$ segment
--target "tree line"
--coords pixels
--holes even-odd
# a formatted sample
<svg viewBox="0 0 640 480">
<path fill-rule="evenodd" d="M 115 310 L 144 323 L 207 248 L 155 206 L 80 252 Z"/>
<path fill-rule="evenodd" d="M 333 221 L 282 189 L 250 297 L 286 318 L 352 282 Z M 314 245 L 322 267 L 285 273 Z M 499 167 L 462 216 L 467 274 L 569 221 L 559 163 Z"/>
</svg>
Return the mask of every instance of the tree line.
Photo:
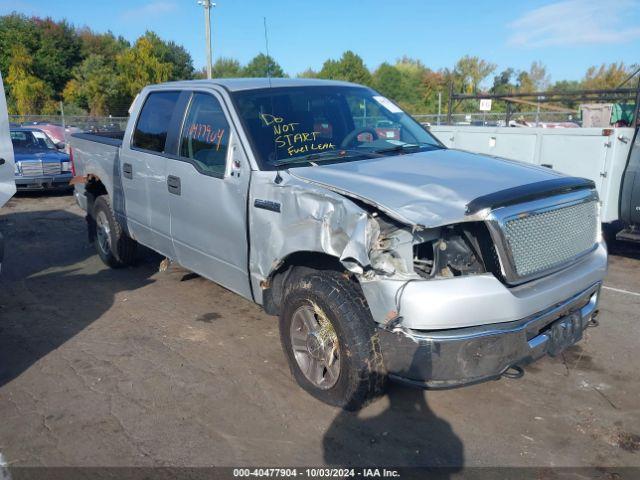
<svg viewBox="0 0 640 480">
<path fill-rule="evenodd" d="M 205 72 L 194 68 L 192 57 L 184 47 L 172 41 L 163 40 L 154 32 L 148 31 L 132 43 L 110 32 L 98 33 L 88 28 L 76 28 L 65 20 L 57 21 L 13 13 L 0 18 L 0 70 L 3 75 L 10 114 L 59 114 L 61 101 L 67 114 L 102 116 L 126 116 L 129 105 L 140 89 L 148 84 L 184 79 L 205 78 Z M 589 67 L 581 81 L 563 80 L 552 82 L 545 66 L 540 62 L 533 62 L 528 70 L 508 68 L 498 73 L 495 64 L 475 56 L 463 56 L 451 68 L 431 69 L 418 60 L 403 56 L 394 63 L 385 62 L 371 71 L 361 57 L 352 51 L 345 51 L 340 59 L 327 59 L 319 70 L 307 69 L 297 77 L 345 80 L 371 86 L 413 113 L 437 113 L 439 93 L 444 111 L 451 85 L 456 93 L 478 93 L 486 86 L 491 93 L 529 92 L 546 90 L 565 91 L 581 88 L 615 88 L 638 66 L 621 63 Z M 246 77 L 284 77 L 288 76 L 279 64 L 270 56 L 260 53 L 245 65 L 233 58 L 218 58 L 213 66 L 213 78 Z M 455 107 L 460 111 L 476 110 L 475 102 L 463 102 Z M 494 110 L 499 110 L 505 106 L 496 104 Z"/>
</svg>

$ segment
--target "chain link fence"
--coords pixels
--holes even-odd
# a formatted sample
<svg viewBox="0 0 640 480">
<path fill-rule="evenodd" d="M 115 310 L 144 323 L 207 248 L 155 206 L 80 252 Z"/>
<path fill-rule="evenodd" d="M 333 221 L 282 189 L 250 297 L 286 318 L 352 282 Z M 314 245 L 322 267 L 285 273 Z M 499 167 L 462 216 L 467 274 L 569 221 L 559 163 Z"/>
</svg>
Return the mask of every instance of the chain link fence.
<svg viewBox="0 0 640 480">
<path fill-rule="evenodd" d="M 98 132 L 123 131 L 126 127 L 128 117 L 105 117 L 61 115 L 9 115 L 9 120 L 12 125 L 19 126 L 46 124 L 61 126 L 65 127 L 68 133 L 80 131 L 89 132 Z"/>
<path fill-rule="evenodd" d="M 64 126 L 68 134 L 80 131 L 87 132 L 109 132 L 124 131 L 129 117 L 106 117 L 62 115 L 9 115 L 9 121 L 15 126 L 46 124 Z M 519 124 L 529 126 L 535 126 L 542 123 L 558 123 L 571 122 L 579 125 L 581 123 L 575 111 L 562 112 L 512 112 L 511 124 Z M 456 113 L 451 115 L 452 124 L 457 125 L 492 126 L 506 126 L 504 112 L 475 112 L 471 113 Z M 413 114 L 414 118 L 424 125 L 447 125 L 447 114 Z M 358 117 L 354 119 L 361 126 L 370 126 L 380 128 L 391 128 L 389 120 L 383 117 Z"/>
</svg>

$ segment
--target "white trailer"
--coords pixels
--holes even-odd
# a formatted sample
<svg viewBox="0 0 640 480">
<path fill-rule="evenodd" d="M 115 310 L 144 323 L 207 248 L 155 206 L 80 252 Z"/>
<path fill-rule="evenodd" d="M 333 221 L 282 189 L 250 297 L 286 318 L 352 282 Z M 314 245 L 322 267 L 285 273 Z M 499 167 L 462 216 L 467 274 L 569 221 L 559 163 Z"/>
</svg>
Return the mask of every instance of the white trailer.
<svg viewBox="0 0 640 480">
<path fill-rule="evenodd" d="M 511 159 L 548 167 L 569 175 L 591 179 L 595 182 L 602 204 L 602 223 L 611 223 L 620 219 L 619 208 L 622 181 L 634 136 L 634 128 L 561 128 L 555 129 L 541 128 L 479 127 L 463 126 L 431 126 L 430 131 L 447 147 Z"/>
</svg>

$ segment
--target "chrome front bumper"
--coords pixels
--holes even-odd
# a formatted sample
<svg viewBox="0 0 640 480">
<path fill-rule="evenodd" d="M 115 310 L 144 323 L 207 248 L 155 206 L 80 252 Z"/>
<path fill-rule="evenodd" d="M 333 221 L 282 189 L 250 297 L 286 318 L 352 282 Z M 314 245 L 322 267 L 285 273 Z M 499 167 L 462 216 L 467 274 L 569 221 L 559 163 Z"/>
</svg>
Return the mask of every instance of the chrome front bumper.
<svg viewBox="0 0 640 480">
<path fill-rule="evenodd" d="M 448 330 L 424 331 L 399 328 L 390 331 L 380 327 L 379 337 L 386 368 L 390 378 L 424 388 L 450 388 L 498 378 L 510 367 L 526 365 L 547 354 L 556 355 L 582 338 L 582 333 L 596 313 L 601 283 L 599 282 L 580 293 L 540 313 L 517 321 Z"/>
<path fill-rule="evenodd" d="M 33 190 L 56 189 L 68 189 L 73 188 L 68 184 L 72 177 L 71 173 L 62 173 L 55 175 L 29 176 L 16 176 L 15 179 L 16 188 L 19 190 Z"/>
</svg>

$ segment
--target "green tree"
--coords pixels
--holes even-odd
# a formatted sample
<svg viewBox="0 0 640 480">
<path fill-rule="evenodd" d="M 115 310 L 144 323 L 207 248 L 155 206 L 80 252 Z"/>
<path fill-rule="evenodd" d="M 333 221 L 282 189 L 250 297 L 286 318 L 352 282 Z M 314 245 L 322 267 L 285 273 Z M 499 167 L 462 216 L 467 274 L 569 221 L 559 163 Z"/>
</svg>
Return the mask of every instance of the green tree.
<svg viewBox="0 0 640 480">
<path fill-rule="evenodd" d="M 234 78 L 241 77 L 243 74 L 242 67 L 239 61 L 235 59 L 231 58 L 221 57 L 213 64 L 212 69 L 212 78 Z"/>
<path fill-rule="evenodd" d="M 587 71 L 582 81 L 583 88 L 588 89 L 602 89 L 617 88 L 638 66 L 636 65 L 626 66 L 623 61 L 618 63 L 604 64 L 598 66 L 591 66 Z"/>
<path fill-rule="evenodd" d="M 132 48 L 124 52 L 117 57 L 117 67 L 124 97 L 131 99 L 146 85 L 168 81 L 174 71 L 171 63 L 163 62 L 155 53 L 154 46 L 149 39 L 143 36 L 138 39 Z"/>
<path fill-rule="evenodd" d="M 455 83 L 456 91 L 469 94 L 475 93 L 480 90 L 480 85 L 495 69 L 497 65 L 474 56 L 467 55 L 458 60 L 453 70 L 453 74 Z"/>
<path fill-rule="evenodd" d="M 410 111 L 422 111 L 425 109 L 427 98 L 426 86 L 425 81 L 427 74 L 431 72 L 421 61 L 404 56 L 396 62 L 395 67 L 401 74 L 401 80 L 400 87 L 401 91 L 399 101 L 400 105 L 404 108 Z"/>
<path fill-rule="evenodd" d="M 106 61 L 115 63 L 116 57 L 131 46 L 129 42 L 121 36 L 115 37 L 112 32 L 100 33 L 95 33 L 88 28 L 84 28 L 77 31 L 81 44 L 81 55 L 84 60 L 91 55 L 98 55 L 103 57 Z"/>
<path fill-rule="evenodd" d="M 341 80 L 367 85 L 372 85 L 372 77 L 370 72 L 365 65 L 361 57 L 351 51 L 345 51 L 339 61 L 330 59 L 324 62 L 323 66 L 318 75 L 319 78 Z"/>
<path fill-rule="evenodd" d="M 101 55 L 91 54 L 79 66 L 74 69 L 74 78 L 67 83 L 63 93 L 65 101 L 78 106 L 94 116 L 105 116 L 111 114 L 122 115 L 125 106 L 129 104 L 123 93 L 121 81 L 109 62 Z"/>
<path fill-rule="evenodd" d="M 153 53 L 162 63 L 167 63 L 172 65 L 172 71 L 169 80 L 181 80 L 193 78 L 194 70 L 192 58 L 185 48 L 172 41 L 163 41 L 155 32 L 147 31 L 141 38 L 145 39 L 152 45 Z"/>
<path fill-rule="evenodd" d="M 54 22 L 51 18 L 43 19 L 34 19 L 35 28 L 40 32 L 40 39 L 38 48 L 34 53 L 34 74 L 46 83 L 56 94 L 62 90 L 67 82 L 71 77 L 72 68 L 81 61 L 81 43 L 73 27 L 65 21 Z"/>
<path fill-rule="evenodd" d="M 12 95 L 12 99 L 9 103 L 11 107 L 11 113 L 22 115 L 40 113 L 44 111 L 49 112 L 55 109 L 55 104 L 52 99 L 52 92 L 50 87 L 42 80 L 33 74 L 33 68 L 34 60 L 24 45 L 16 45 L 12 48 L 11 55 L 11 62 L 8 68 L 8 74 L 6 78 L 6 82 L 10 87 Z"/>
<path fill-rule="evenodd" d="M 513 92 L 516 90 L 516 85 L 511 81 L 514 77 L 516 72 L 513 68 L 507 68 L 494 77 L 493 85 L 491 88 L 491 93 L 498 94 L 503 94 Z"/>
<path fill-rule="evenodd" d="M 318 78 L 319 74 L 319 73 L 311 68 L 309 68 L 304 71 L 298 74 L 297 77 L 300 78 Z"/>
<path fill-rule="evenodd" d="M 441 71 L 434 71 L 427 69 L 423 79 L 423 85 L 422 89 L 423 93 L 423 104 L 419 105 L 415 113 L 434 112 L 438 112 L 438 93 L 441 93 L 441 98 L 442 106 L 445 106 L 448 98 L 448 92 L 445 74 Z"/>
<path fill-rule="evenodd" d="M 563 80 L 555 82 L 551 87 L 550 90 L 557 92 L 570 92 L 578 90 L 582 88 L 581 82 L 574 80 Z M 576 109 L 581 101 L 569 100 L 565 100 L 557 103 L 571 109 Z"/>
<path fill-rule="evenodd" d="M 31 21 L 21 14 L 13 13 L 13 14 L 0 17 L 0 70 L 6 75 L 12 62 L 13 58 L 14 47 L 18 46 L 22 47 L 31 58 L 31 66 L 33 63 L 33 53 L 37 50 L 40 40 L 40 36 L 39 32 Z"/>
<path fill-rule="evenodd" d="M 384 61 L 373 73 L 372 83 L 374 88 L 384 95 L 398 102 L 398 101 L 402 100 L 402 73 L 395 67 Z"/>
<path fill-rule="evenodd" d="M 270 56 L 260 53 L 253 58 L 242 70 L 242 76 L 247 77 L 266 77 L 270 76 L 274 78 L 282 78 L 286 76 L 280 65 Z"/>
<path fill-rule="evenodd" d="M 517 86 L 519 92 L 533 92 L 544 91 L 549 87 L 550 83 L 549 75 L 547 74 L 546 67 L 540 62 L 533 62 L 528 71 L 523 71 L 519 72 Z"/>
</svg>

